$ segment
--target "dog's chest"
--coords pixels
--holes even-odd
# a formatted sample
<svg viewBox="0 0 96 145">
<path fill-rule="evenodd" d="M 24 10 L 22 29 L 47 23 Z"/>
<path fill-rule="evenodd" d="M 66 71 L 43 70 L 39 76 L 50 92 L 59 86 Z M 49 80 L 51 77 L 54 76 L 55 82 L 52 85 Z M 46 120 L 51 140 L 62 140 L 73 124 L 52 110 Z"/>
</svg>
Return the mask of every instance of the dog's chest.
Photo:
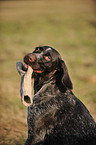
<svg viewBox="0 0 96 145">
<path fill-rule="evenodd" d="M 29 121 L 33 124 L 30 124 L 33 126 L 31 126 L 33 129 L 34 140 L 34 144 L 40 141 L 45 140 L 43 139 L 51 133 L 53 128 L 54 128 L 54 125 L 56 121 L 55 115 L 57 108 L 57 106 L 55 104 L 51 106 L 47 104 L 45 108 L 44 106 L 46 105 L 42 104 L 38 105 L 40 106 L 35 105 L 37 106 L 33 105 L 34 107 L 30 109 L 29 110 L 29 114 L 31 114 L 31 117 L 29 117 Z"/>
<path fill-rule="evenodd" d="M 28 115 L 29 113 L 28 118 L 29 122 L 31 122 L 31 126 L 33 129 L 34 140 L 34 144 L 39 141 L 44 140 L 45 137 L 51 133 L 53 128 L 56 121 L 56 119 L 55 114 L 58 107 L 57 108 L 56 97 L 58 94 L 57 89 L 56 91 L 52 90 L 56 88 L 54 87 L 47 87 L 47 88 L 38 95 L 37 95 L 35 100 L 32 106 L 29 107 Z"/>
</svg>

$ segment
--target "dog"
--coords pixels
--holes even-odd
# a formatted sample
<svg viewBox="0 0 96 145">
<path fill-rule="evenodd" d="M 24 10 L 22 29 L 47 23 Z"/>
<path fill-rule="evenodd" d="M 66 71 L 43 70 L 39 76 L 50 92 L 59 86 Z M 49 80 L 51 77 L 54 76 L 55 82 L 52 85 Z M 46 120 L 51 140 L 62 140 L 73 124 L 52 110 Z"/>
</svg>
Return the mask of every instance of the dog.
<svg viewBox="0 0 96 145">
<path fill-rule="evenodd" d="M 69 75 L 68 72 L 65 62 L 62 60 L 60 55 L 56 50 L 49 46 L 39 46 L 41 47 L 36 47 L 36 49 L 31 53 L 27 54 L 24 58 L 24 60 L 25 64 L 31 66 L 33 70 L 32 78 L 34 79 L 34 93 L 33 104 L 28 107 L 28 117 L 27 115 L 28 123 L 28 136 L 25 145 L 82 145 L 95 145 L 96 143 L 96 125 L 94 120 L 87 109 L 81 101 L 72 93 L 73 85 Z"/>
</svg>

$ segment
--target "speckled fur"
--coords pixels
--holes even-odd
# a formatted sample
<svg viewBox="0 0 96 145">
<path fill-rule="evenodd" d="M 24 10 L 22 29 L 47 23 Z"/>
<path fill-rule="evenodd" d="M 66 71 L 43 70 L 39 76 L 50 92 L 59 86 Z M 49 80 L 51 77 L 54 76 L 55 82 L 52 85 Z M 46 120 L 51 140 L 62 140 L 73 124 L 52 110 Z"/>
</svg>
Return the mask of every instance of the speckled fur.
<svg viewBox="0 0 96 145">
<path fill-rule="evenodd" d="M 26 141 L 25 145 L 95 145 L 96 143 L 96 130 L 95 123 L 92 117 L 87 109 L 79 99 L 73 94 L 72 89 L 72 84 L 65 64 L 63 60 L 62 62 L 60 55 L 57 51 L 50 47 L 49 51 L 51 55 L 51 57 L 54 57 L 54 61 L 56 66 L 54 68 L 50 69 L 50 72 L 47 72 L 49 66 L 48 66 L 46 62 L 46 68 L 45 72 L 41 74 L 33 73 L 34 83 L 34 92 L 37 93 L 45 84 L 45 89 L 41 89 L 41 91 L 35 96 L 33 100 L 33 104 L 29 107 L 28 108 L 28 137 Z M 33 53 L 40 56 L 40 62 L 42 57 L 42 64 L 44 64 L 42 56 L 44 56 L 45 51 L 49 48 L 48 46 L 44 46 L 42 47 L 37 47 L 36 49 Z M 42 51 L 37 52 L 37 48 L 39 49 L 42 48 Z M 38 61 L 35 65 L 39 62 L 39 59 Z M 53 63 L 52 59 L 51 63 Z"/>
</svg>

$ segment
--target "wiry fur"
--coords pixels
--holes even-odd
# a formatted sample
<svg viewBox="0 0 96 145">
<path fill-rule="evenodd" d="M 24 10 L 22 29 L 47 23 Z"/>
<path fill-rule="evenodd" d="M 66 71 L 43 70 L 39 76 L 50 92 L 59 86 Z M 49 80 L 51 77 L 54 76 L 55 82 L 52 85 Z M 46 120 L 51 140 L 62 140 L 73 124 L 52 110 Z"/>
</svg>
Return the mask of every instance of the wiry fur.
<svg viewBox="0 0 96 145">
<path fill-rule="evenodd" d="M 35 68 L 40 70 L 41 69 L 44 71 L 41 73 L 36 73 L 36 70 L 33 74 L 34 84 L 34 92 L 38 94 L 34 97 L 33 104 L 29 107 L 28 108 L 28 137 L 26 141 L 25 145 L 95 145 L 96 143 L 96 130 L 95 123 L 92 117 L 89 112 L 80 100 L 76 98 L 72 91 L 73 86 L 68 73 L 67 68 L 64 62 L 65 61 L 62 61 L 60 56 L 58 52 L 54 49 L 48 46 L 44 46 L 40 47 L 37 47 L 35 51 L 33 53 L 36 57 L 36 58 L 35 62 L 31 64 L 26 57 L 24 59 L 25 63 L 26 63 L 32 67 L 34 72 Z M 44 59 L 44 55 L 49 55 L 50 53 L 50 61 L 47 61 Z M 31 57 L 31 53 L 27 55 L 27 57 Z"/>
</svg>

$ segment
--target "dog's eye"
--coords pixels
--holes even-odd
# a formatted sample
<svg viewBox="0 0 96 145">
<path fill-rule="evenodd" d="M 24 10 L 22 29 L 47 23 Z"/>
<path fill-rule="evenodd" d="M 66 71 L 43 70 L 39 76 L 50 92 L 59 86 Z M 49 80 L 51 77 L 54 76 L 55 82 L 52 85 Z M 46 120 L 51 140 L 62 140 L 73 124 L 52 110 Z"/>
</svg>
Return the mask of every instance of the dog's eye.
<svg viewBox="0 0 96 145">
<path fill-rule="evenodd" d="M 44 59 L 48 61 L 50 61 L 50 56 L 44 56 Z"/>
</svg>

